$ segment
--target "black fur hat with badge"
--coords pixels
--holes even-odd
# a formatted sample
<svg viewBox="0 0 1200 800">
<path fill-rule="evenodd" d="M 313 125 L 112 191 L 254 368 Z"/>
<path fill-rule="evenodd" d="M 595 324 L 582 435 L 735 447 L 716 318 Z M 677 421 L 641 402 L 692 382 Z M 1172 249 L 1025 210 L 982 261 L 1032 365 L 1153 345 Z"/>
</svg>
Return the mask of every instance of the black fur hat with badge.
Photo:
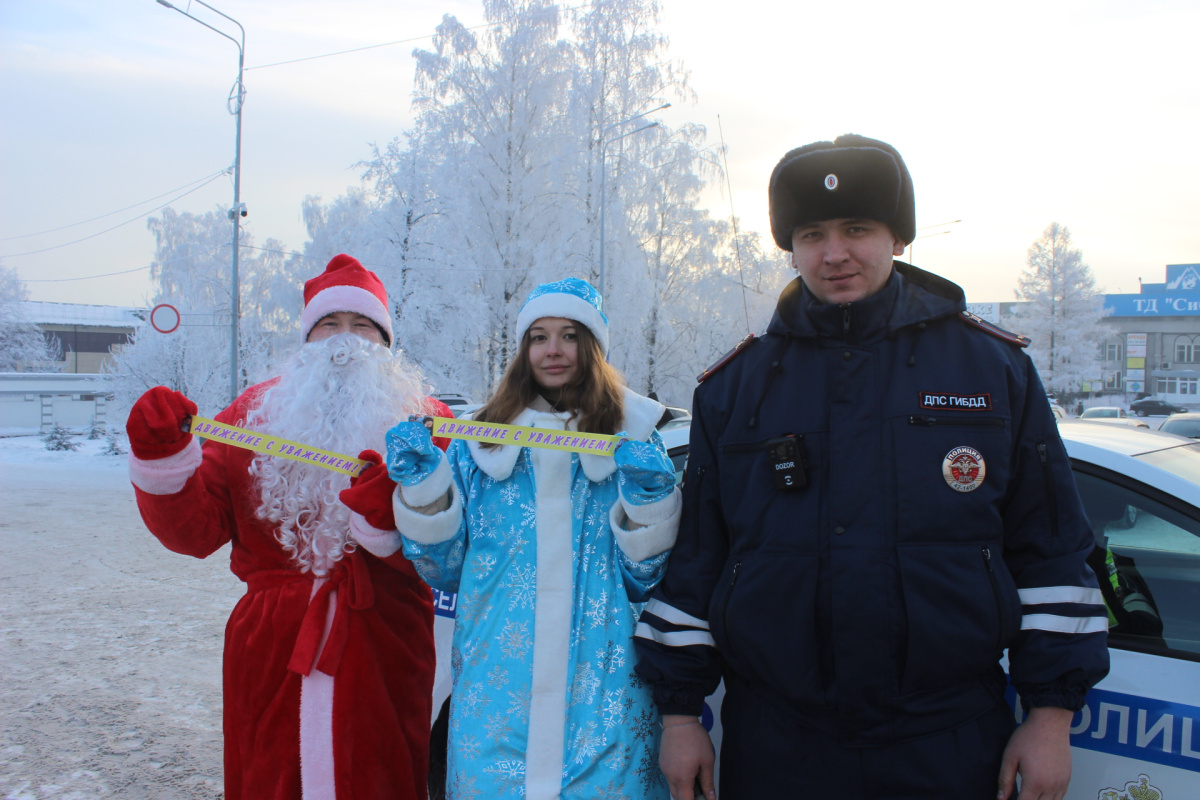
<svg viewBox="0 0 1200 800">
<path fill-rule="evenodd" d="M 915 237 L 915 215 L 914 192 L 910 174 L 898 151 L 886 143 L 855 134 L 845 134 L 832 141 L 815 142 L 790 151 L 779 161 L 772 173 L 769 186 L 770 219 L 773 238 L 780 248 L 791 252 L 793 231 L 800 225 L 832 219 L 851 218 L 871 219 L 887 223 L 895 235 L 908 245 Z"/>
</svg>

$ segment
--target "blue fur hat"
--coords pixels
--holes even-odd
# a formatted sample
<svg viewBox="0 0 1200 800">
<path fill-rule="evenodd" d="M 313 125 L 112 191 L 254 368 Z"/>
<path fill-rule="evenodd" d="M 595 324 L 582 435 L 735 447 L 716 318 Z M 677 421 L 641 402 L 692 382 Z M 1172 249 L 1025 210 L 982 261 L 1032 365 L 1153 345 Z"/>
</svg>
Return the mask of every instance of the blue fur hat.
<svg viewBox="0 0 1200 800">
<path fill-rule="evenodd" d="M 525 334 L 536 320 L 546 317 L 569 318 L 586 326 L 598 341 L 604 356 L 608 355 L 608 320 L 602 310 L 603 299 L 599 292 L 585 280 L 571 277 L 556 282 L 541 284 L 532 290 L 517 317 L 516 332 L 518 341 L 522 340 Z"/>
</svg>

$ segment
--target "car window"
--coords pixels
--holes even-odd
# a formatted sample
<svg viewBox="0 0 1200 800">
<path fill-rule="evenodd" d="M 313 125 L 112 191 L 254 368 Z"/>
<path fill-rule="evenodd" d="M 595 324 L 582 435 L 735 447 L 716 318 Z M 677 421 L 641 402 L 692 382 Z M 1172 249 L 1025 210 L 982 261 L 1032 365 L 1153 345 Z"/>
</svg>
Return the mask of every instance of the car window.
<svg viewBox="0 0 1200 800">
<path fill-rule="evenodd" d="M 1159 428 L 1159 430 L 1187 437 L 1195 438 L 1200 436 L 1200 419 L 1173 419 L 1168 418 Z"/>
<path fill-rule="evenodd" d="M 1200 522 L 1198 510 L 1148 487 L 1097 467 L 1076 465 L 1075 479 L 1097 542 L 1089 561 L 1097 575 L 1110 617 L 1109 646 L 1200 661 Z"/>
</svg>

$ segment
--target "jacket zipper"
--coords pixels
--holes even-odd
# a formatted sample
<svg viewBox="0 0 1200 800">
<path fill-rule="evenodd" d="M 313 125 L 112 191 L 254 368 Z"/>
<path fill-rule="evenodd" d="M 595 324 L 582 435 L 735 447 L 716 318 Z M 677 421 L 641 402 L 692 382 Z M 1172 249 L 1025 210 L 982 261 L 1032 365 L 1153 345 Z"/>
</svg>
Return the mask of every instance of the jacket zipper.
<svg viewBox="0 0 1200 800">
<path fill-rule="evenodd" d="M 958 417 L 940 417 L 921 415 L 910 415 L 908 421 L 910 425 L 929 427 L 946 425 L 951 426 L 978 426 L 1003 427 L 1005 423 L 1003 419 L 995 417 L 976 418 Z"/>
<path fill-rule="evenodd" d="M 699 519 L 700 503 L 700 491 L 703 477 L 706 471 L 707 465 L 701 465 L 697 467 L 695 478 L 696 484 L 695 489 L 692 493 L 693 501 L 692 510 L 694 519 Z"/>
<path fill-rule="evenodd" d="M 1052 537 L 1057 537 L 1059 532 L 1058 521 L 1056 491 L 1050 466 L 1047 445 L 1043 442 L 1037 444 L 1036 448 L 1042 465 L 1043 479 L 1049 507 L 1051 533 Z"/>
<path fill-rule="evenodd" d="M 1003 636 L 1004 632 L 1003 615 L 1003 610 L 998 582 L 991 561 L 991 553 L 989 547 L 982 547 L 981 551 L 993 596 L 997 622 L 997 632 L 996 651 L 1003 650 Z"/>
<path fill-rule="evenodd" d="M 727 614 L 728 606 L 731 600 L 734 588 L 738 577 L 741 561 L 736 561 L 733 567 L 730 583 L 730 587 L 722 607 L 722 629 L 728 637 L 728 627 Z"/>
</svg>

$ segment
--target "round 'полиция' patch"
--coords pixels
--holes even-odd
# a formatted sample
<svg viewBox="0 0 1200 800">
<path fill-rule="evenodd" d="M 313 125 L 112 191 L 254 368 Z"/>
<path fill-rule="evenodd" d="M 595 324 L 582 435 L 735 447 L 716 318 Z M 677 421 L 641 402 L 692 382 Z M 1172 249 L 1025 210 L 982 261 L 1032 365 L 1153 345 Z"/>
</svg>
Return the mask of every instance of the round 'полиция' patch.
<svg viewBox="0 0 1200 800">
<path fill-rule="evenodd" d="M 973 491 L 981 485 L 986 475 L 986 464 L 984 459 L 978 451 L 969 447 L 961 446 L 953 449 L 944 457 L 942 466 L 943 476 L 949 486 L 956 491 L 965 493 Z"/>
</svg>

